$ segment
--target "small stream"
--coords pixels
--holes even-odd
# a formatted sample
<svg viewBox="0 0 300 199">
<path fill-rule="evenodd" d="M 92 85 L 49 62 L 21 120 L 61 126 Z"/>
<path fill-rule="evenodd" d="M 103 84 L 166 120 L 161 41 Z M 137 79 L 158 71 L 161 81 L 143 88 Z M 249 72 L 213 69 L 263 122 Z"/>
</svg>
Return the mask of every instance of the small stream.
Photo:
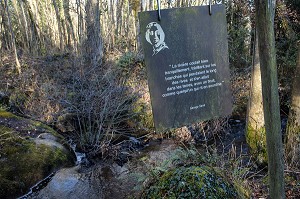
<svg viewBox="0 0 300 199">
<path fill-rule="evenodd" d="M 30 191 L 26 194 L 16 199 L 26 199 L 32 196 L 33 193 L 34 195 L 34 193 L 39 191 L 40 190 L 41 190 L 46 187 L 49 182 L 51 181 L 54 176 L 56 172 L 53 172 L 45 178 L 40 181 L 30 188 Z"/>
<path fill-rule="evenodd" d="M 76 143 L 72 140 L 70 139 L 68 143 L 71 148 L 73 151 L 76 157 L 76 160 L 75 165 L 79 165 L 84 161 L 86 161 L 86 154 L 84 153 L 78 152 L 76 149 Z"/>
<path fill-rule="evenodd" d="M 140 175 L 145 175 L 146 171 L 145 162 L 139 162 L 139 158 L 133 158 L 128 166 L 127 164 L 121 166 L 113 162 L 107 163 L 100 163 L 87 170 L 87 172 L 83 172 L 79 171 L 86 159 L 86 154 L 82 153 L 76 151 L 76 145 L 71 139 L 68 144 L 75 154 L 76 156 L 76 162 L 74 167 L 69 168 L 65 168 L 51 174 L 33 186 L 27 194 L 18 198 L 19 199 L 61 198 L 88 198 L 90 199 L 113 198 L 113 196 L 118 198 L 127 194 L 137 194 L 133 187 L 138 185 L 138 181 L 133 176 L 140 172 L 145 173 Z M 218 152 L 229 153 L 227 154 L 234 152 L 236 156 L 250 153 L 246 142 L 244 133 L 245 125 L 245 120 L 230 119 L 229 121 L 230 129 L 216 140 L 216 145 L 218 149 Z M 154 142 L 140 151 L 137 151 L 138 157 L 149 156 L 148 160 L 150 165 L 155 164 L 168 158 L 169 154 L 179 146 L 171 140 L 164 140 L 159 142 Z M 282 129 L 285 129 L 287 123 L 285 117 L 282 121 Z M 134 161 L 135 163 L 131 165 Z M 132 169 L 136 171 L 131 171 Z"/>
</svg>

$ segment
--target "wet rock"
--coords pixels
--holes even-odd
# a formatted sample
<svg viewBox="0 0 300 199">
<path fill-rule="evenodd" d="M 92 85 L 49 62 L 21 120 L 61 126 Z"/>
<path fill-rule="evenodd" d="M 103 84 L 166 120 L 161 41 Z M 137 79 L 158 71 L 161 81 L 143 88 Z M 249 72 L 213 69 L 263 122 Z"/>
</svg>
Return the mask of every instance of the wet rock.
<svg viewBox="0 0 300 199">
<path fill-rule="evenodd" d="M 39 134 L 37 138 L 42 139 L 56 141 L 59 139 L 57 137 L 50 133 L 41 133 L 40 136 Z"/>
<path fill-rule="evenodd" d="M 35 141 L 36 145 L 41 145 L 48 146 L 48 147 L 53 149 L 54 151 L 57 148 L 62 150 L 67 151 L 65 147 L 63 145 L 58 142 L 52 140 L 48 140 L 36 138 L 35 140 L 34 138 L 34 143 Z"/>
<path fill-rule="evenodd" d="M 34 199 L 47 198 L 52 199 L 50 198 L 68 199 L 72 198 L 81 199 L 99 199 L 103 198 L 103 195 L 101 187 L 100 181 L 95 181 L 89 177 L 91 176 L 84 173 L 79 173 L 78 170 L 80 166 L 75 167 L 62 169 L 55 174 L 55 175 L 45 188 L 39 192 L 31 196 L 30 198 Z"/>
<path fill-rule="evenodd" d="M 147 173 L 149 172 L 149 168 L 160 165 L 164 161 L 169 159 L 172 154 L 172 151 L 176 149 L 176 145 L 171 141 L 164 141 L 162 142 L 151 142 L 148 147 L 142 150 L 141 153 L 137 153 L 135 159 L 129 161 L 121 166 L 116 163 L 110 161 L 97 163 L 88 168 L 81 166 L 67 169 L 63 169 L 56 173 L 49 184 L 43 189 L 43 190 L 31 197 L 35 199 L 42 198 L 57 198 L 61 199 L 78 198 L 99 199 L 103 198 L 107 199 L 130 198 L 138 198 L 143 188 L 143 183 L 146 179 Z"/>
</svg>

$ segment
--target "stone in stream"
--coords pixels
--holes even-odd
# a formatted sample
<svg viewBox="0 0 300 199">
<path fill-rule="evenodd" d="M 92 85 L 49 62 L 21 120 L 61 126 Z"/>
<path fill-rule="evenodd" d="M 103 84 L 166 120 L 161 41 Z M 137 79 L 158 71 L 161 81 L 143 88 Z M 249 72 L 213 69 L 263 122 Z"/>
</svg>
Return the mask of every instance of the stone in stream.
<svg viewBox="0 0 300 199">
<path fill-rule="evenodd" d="M 45 188 L 39 192 L 33 195 L 29 198 L 35 199 L 44 198 L 50 198 L 69 199 L 73 198 L 80 199 L 99 199 L 103 198 L 102 195 L 102 191 L 101 187 L 97 182 L 89 183 L 89 176 L 78 172 L 79 166 L 70 168 L 66 168 L 59 170 Z"/>
</svg>

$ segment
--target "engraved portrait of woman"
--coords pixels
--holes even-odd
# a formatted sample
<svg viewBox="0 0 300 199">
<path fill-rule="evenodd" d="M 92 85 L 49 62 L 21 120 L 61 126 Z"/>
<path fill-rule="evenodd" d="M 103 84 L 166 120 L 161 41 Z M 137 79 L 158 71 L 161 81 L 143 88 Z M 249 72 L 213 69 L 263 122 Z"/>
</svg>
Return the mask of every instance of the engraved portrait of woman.
<svg viewBox="0 0 300 199">
<path fill-rule="evenodd" d="M 164 43 L 165 36 L 164 32 L 160 25 L 159 24 L 155 22 L 152 22 L 148 24 L 146 28 L 146 32 L 145 36 L 148 43 L 150 43 L 153 47 L 153 54 L 152 56 L 157 54 L 161 51 L 165 49 L 169 49 L 165 42 Z"/>
</svg>

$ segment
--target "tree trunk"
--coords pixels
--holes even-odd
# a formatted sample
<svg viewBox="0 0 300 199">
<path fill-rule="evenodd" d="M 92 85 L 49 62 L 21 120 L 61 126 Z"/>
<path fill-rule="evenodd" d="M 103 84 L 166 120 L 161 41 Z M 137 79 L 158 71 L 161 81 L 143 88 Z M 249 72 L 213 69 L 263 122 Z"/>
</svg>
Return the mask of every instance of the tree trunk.
<svg viewBox="0 0 300 199">
<path fill-rule="evenodd" d="M 62 29 L 64 43 L 63 44 L 63 51 L 67 45 L 68 47 L 69 41 L 67 35 L 68 35 L 67 28 L 66 19 L 65 21 L 64 11 L 63 2 L 60 0 L 59 2 L 58 0 L 58 5 L 59 11 L 60 21 Z"/>
<path fill-rule="evenodd" d="M 12 50 L 14 51 L 16 66 L 17 73 L 20 74 L 21 72 L 21 65 L 20 65 L 18 57 L 17 52 L 15 41 L 15 36 L 13 31 L 11 22 L 10 15 L 8 7 L 7 0 L 4 1 L 5 4 L 7 15 L 9 29 L 11 37 L 11 42 Z"/>
<path fill-rule="evenodd" d="M 60 13 L 58 6 L 56 2 L 56 0 L 52 0 L 53 6 L 54 6 L 57 20 L 57 24 L 59 33 L 60 45 L 60 50 L 63 51 L 64 49 L 63 33 L 62 28 Z"/>
<path fill-rule="evenodd" d="M 119 1 L 119 4 L 117 14 L 118 12 L 117 17 L 117 29 L 116 27 L 117 31 L 116 34 L 120 36 L 121 34 L 122 36 L 122 27 L 123 23 L 122 16 L 123 18 L 123 13 L 122 9 L 123 11 L 124 0 L 120 0 L 122 1 Z"/>
<path fill-rule="evenodd" d="M 23 31 L 25 28 L 21 26 L 23 26 L 21 20 L 21 18 L 18 6 L 16 0 L 12 0 L 11 2 L 14 10 L 15 12 L 16 17 L 18 22 L 17 26 L 21 28 L 22 27 L 21 31 L 20 29 L 21 36 L 20 41 L 22 41 L 23 46 L 21 47 L 24 48 L 25 46 L 26 40 L 24 43 L 24 41 L 26 38 L 23 33 Z"/>
<path fill-rule="evenodd" d="M 146 10 L 146 1 L 145 0 L 141 0 L 140 3 L 140 10 L 141 12 Z"/>
<path fill-rule="evenodd" d="M 278 84 L 276 60 L 274 29 L 274 20 L 275 0 L 255 0 L 257 30 L 259 47 L 259 52 L 261 67 L 262 83 L 263 99 L 264 115 L 266 131 L 268 162 L 268 168 L 270 192 L 270 198 L 275 199 L 281 199 L 285 197 L 284 186 L 284 176 L 283 155 L 283 151 L 281 129 L 280 113 L 278 89 Z"/>
<path fill-rule="evenodd" d="M 8 31 L 9 29 L 8 21 L 7 17 L 8 19 L 6 12 L 6 7 L 5 2 L 0 1 L 1 8 L 0 11 L 2 22 L 1 21 L 2 34 L 1 39 L 3 43 L 2 44 L 2 49 L 3 47 L 6 51 L 7 50 L 11 48 L 10 35 Z"/>
<path fill-rule="evenodd" d="M 70 13 L 70 1 L 68 0 L 63 0 L 64 14 L 66 20 L 66 24 L 68 35 L 68 46 L 71 47 L 71 45 L 74 49 L 75 48 L 77 47 L 75 34 L 73 25 L 72 20 Z M 73 40 L 73 45 L 72 43 Z M 76 52 L 76 49 L 75 50 Z"/>
<path fill-rule="evenodd" d="M 86 60 L 86 64 L 90 64 L 92 66 L 98 66 L 102 64 L 103 48 L 100 25 L 100 15 L 99 0 L 91 0 L 86 2 L 86 21 L 87 39 L 85 43 L 86 54 L 85 55 Z"/>
<path fill-rule="evenodd" d="M 84 29 L 83 17 L 81 5 L 81 0 L 76 0 L 77 9 L 78 21 L 77 27 L 78 41 L 78 45 L 77 49 L 79 49 L 81 44 L 82 44 L 83 33 Z"/>
<path fill-rule="evenodd" d="M 34 52 L 38 52 L 38 54 L 41 54 L 41 33 L 38 25 L 39 23 L 39 16 L 38 12 L 37 7 L 33 0 L 24 0 L 22 1 L 26 4 L 30 20 L 32 32 L 31 39 L 31 51 Z"/>
<path fill-rule="evenodd" d="M 115 2 L 112 0 L 110 0 L 110 16 L 111 20 L 109 21 L 111 21 L 110 26 L 111 26 L 110 28 L 111 32 L 110 30 L 111 44 L 109 45 L 114 46 L 115 44 L 115 40 L 116 32 L 115 28 L 116 30 L 115 26 L 116 28 L 115 23 L 116 23 L 115 14 L 115 10 L 114 5 L 115 7 Z"/>
<path fill-rule="evenodd" d="M 251 77 L 251 84 L 250 97 L 248 103 L 246 131 L 246 139 L 249 146 L 250 146 L 251 152 L 261 165 L 267 163 L 266 139 L 266 134 L 264 121 L 263 104 L 262 93 L 262 89 L 261 72 L 259 59 L 258 40 L 257 36 L 255 36 L 255 41 L 253 57 L 253 63 Z"/>
<path fill-rule="evenodd" d="M 300 43 L 298 43 L 298 57 L 297 62 L 294 79 L 293 82 L 291 106 L 289 113 L 288 123 L 287 127 L 285 145 L 286 143 L 286 152 L 287 162 L 289 166 L 299 168 L 300 166 L 300 155 L 299 157 L 300 151 L 300 86 L 299 88 L 300 82 Z"/>
<path fill-rule="evenodd" d="M 22 23 L 24 28 L 26 39 L 26 49 L 30 49 L 29 35 L 28 30 L 28 24 L 26 15 L 24 9 L 23 3 L 24 2 L 20 1 L 20 6 L 22 13 L 22 19 L 23 23 Z"/>
<path fill-rule="evenodd" d="M 27 9 L 30 21 L 31 27 L 30 50 L 31 52 L 40 51 L 40 41 L 41 41 L 40 37 L 40 33 L 38 27 L 38 23 L 35 17 L 35 15 L 33 11 L 34 8 L 32 7 L 31 6 L 29 1 L 23 0 L 22 0 L 24 3 Z"/>
<path fill-rule="evenodd" d="M 153 10 L 154 9 L 153 0 L 149 0 L 149 10 Z"/>
<path fill-rule="evenodd" d="M 2 62 L 3 48 L 3 35 L 4 29 L 2 27 L 2 20 L 3 20 L 2 18 L 1 11 L 0 12 L 0 66 L 2 66 Z M 1 3 L 0 4 L 0 10 L 2 10 L 3 10 Z"/>
</svg>

